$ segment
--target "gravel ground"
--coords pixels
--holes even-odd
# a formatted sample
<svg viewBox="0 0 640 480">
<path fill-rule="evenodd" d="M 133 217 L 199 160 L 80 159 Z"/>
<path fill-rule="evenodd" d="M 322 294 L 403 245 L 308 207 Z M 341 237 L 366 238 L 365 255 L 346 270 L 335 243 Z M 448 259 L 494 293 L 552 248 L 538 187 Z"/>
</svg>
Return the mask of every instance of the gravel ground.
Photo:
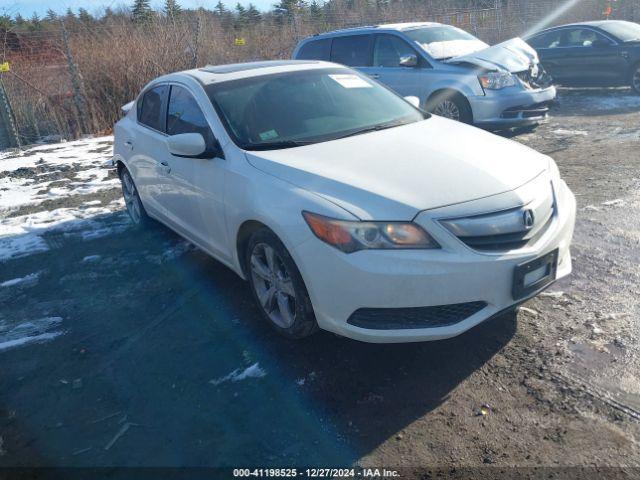
<svg viewBox="0 0 640 480">
<path fill-rule="evenodd" d="M 549 121 L 532 132 L 513 135 L 513 139 L 554 157 L 578 200 L 578 218 L 573 246 L 574 273 L 512 315 L 491 320 L 456 338 L 441 342 L 401 345 L 369 345 L 321 333 L 298 343 L 280 339 L 260 318 L 245 283 L 221 265 L 164 229 L 138 232 L 129 227 L 114 174 L 99 167 L 110 155 L 110 137 L 37 147 L 22 157 L 0 156 L 0 466 L 249 466 L 286 465 L 424 467 L 438 468 L 455 478 L 455 468 L 481 466 L 516 467 L 640 467 L 639 261 L 640 255 L 640 98 L 622 90 L 564 90 Z M 639 470 L 621 471 L 629 479 Z"/>
</svg>

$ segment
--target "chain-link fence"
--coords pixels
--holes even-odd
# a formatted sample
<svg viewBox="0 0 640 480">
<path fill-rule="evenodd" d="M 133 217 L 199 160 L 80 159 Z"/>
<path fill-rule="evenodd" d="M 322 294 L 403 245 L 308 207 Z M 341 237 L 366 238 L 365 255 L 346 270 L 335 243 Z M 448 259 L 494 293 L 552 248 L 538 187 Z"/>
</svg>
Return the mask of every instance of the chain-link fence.
<svg viewBox="0 0 640 480">
<path fill-rule="evenodd" d="M 527 33 L 532 28 L 578 20 L 601 19 L 603 15 L 635 21 L 640 20 L 640 0 L 617 0 L 608 11 L 610 3 L 599 0 L 485 0 L 461 2 L 429 0 L 407 2 L 382 0 L 333 1 L 318 11 L 311 9 L 280 15 L 272 14 L 243 25 L 233 14 L 222 15 L 205 10 L 183 12 L 179 18 L 157 17 L 143 24 L 135 24 L 125 16 L 90 21 L 58 19 L 40 31 L 22 32 L 11 30 L 0 31 L 0 45 L 3 65 L 0 71 L 0 117 L 9 143 L 26 144 L 64 138 L 74 138 L 83 134 L 108 132 L 121 113 L 119 107 L 134 98 L 145 83 L 161 74 L 206 65 L 265 59 L 288 58 L 297 42 L 304 37 L 330 29 L 387 22 L 416 21 L 434 21 L 458 26 L 491 43 Z"/>
</svg>

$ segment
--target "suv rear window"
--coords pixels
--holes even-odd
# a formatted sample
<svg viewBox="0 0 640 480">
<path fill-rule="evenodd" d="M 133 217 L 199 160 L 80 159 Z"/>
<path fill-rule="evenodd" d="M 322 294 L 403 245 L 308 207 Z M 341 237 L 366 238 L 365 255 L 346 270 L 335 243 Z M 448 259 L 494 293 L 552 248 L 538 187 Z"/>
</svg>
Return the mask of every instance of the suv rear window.
<svg viewBox="0 0 640 480">
<path fill-rule="evenodd" d="M 301 47 L 296 56 L 296 59 L 305 60 L 329 60 L 331 48 L 331 39 L 323 39 L 319 40 L 315 40 L 307 42 Z"/>
<path fill-rule="evenodd" d="M 331 53 L 331 61 L 348 66 L 357 67 L 370 66 L 371 60 L 371 51 L 372 35 L 353 35 L 333 38 Z"/>
</svg>

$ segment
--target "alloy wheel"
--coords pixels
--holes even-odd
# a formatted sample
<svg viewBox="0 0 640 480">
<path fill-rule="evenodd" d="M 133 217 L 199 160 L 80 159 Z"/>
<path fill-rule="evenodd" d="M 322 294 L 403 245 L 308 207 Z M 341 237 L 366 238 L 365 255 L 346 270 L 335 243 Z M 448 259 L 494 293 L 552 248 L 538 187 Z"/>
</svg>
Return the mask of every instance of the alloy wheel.
<svg viewBox="0 0 640 480">
<path fill-rule="evenodd" d="M 447 99 L 445 99 L 434 108 L 433 113 L 440 116 L 454 120 L 459 121 L 461 117 L 460 110 L 454 101 Z"/>
<path fill-rule="evenodd" d="M 136 224 L 140 224 L 142 217 L 140 205 L 135 185 L 128 171 L 124 171 L 122 175 L 122 180 L 123 194 L 127 210 L 132 220 Z"/>
<path fill-rule="evenodd" d="M 291 276 L 282 259 L 272 247 L 265 243 L 257 243 L 251 253 L 250 262 L 252 281 L 257 296 L 261 306 L 273 323 L 282 328 L 289 328 L 294 324 L 296 307 L 296 296 Z"/>
<path fill-rule="evenodd" d="M 640 65 L 635 71 L 632 78 L 632 86 L 635 91 L 639 93 L 640 93 Z"/>
</svg>

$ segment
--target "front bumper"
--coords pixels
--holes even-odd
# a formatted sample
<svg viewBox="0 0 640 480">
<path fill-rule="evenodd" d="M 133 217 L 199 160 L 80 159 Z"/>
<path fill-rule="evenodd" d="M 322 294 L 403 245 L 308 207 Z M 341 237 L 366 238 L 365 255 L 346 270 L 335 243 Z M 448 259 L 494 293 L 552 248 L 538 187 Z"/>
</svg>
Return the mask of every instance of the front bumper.
<svg viewBox="0 0 640 480">
<path fill-rule="evenodd" d="M 556 88 L 552 86 L 542 89 L 530 90 L 519 87 L 511 87 L 495 91 L 487 91 L 485 96 L 470 97 L 469 100 L 473 114 L 474 124 L 486 128 L 499 129 L 530 125 L 538 123 L 546 119 L 549 108 L 556 96 Z"/>
<path fill-rule="evenodd" d="M 556 279 L 568 275 L 572 269 L 569 249 L 574 227 L 576 207 L 574 196 L 563 182 L 559 180 L 557 187 L 557 214 L 553 224 L 534 245 L 516 251 L 484 253 L 473 250 L 444 228 L 435 226 L 437 222 L 430 212 L 422 212 L 415 221 L 422 224 L 433 222 L 426 228 L 443 248 L 438 250 L 394 250 L 362 251 L 346 255 L 313 237 L 299 245 L 292 253 L 306 284 L 319 327 L 341 335 L 363 341 L 380 343 L 411 342 L 444 339 L 458 335 L 489 318 L 523 301 L 512 297 L 513 278 L 515 266 L 558 249 L 559 255 Z M 486 304 L 466 318 L 441 326 L 426 328 L 377 329 L 360 327 L 348 322 L 355 312 L 362 309 L 408 309 L 419 307 L 477 304 L 477 301 Z"/>
</svg>

